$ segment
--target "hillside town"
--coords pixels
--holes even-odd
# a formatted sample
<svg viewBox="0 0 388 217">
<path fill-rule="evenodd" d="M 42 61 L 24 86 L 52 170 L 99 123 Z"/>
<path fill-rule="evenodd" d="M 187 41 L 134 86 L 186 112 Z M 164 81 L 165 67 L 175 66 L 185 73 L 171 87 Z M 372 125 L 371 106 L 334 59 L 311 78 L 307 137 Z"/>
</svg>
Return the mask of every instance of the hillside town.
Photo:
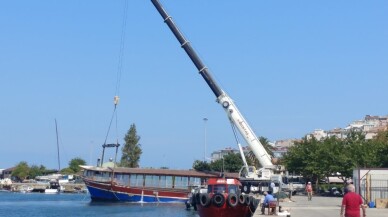
<svg viewBox="0 0 388 217">
<path fill-rule="evenodd" d="M 341 128 L 337 128 L 326 130 L 320 129 L 316 129 L 311 132 L 306 134 L 305 137 L 310 138 L 314 137 L 315 139 L 320 140 L 329 137 L 335 136 L 335 137 L 343 139 L 347 137 L 348 133 L 352 131 L 365 133 L 365 139 L 370 139 L 377 135 L 379 131 L 387 130 L 388 126 L 388 115 L 382 116 L 377 116 L 365 115 L 364 119 L 352 121 L 348 126 Z M 281 158 L 294 143 L 300 139 L 291 138 L 293 139 L 283 139 L 268 143 L 273 146 L 273 158 Z M 239 153 L 239 150 L 237 148 L 227 147 L 227 148 L 220 150 L 215 151 L 211 153 L 211 161 L 215 161 L 230 153 Z M 250 152 L 249 147 L 243 147 L 244 153 Z"/>
</svg>

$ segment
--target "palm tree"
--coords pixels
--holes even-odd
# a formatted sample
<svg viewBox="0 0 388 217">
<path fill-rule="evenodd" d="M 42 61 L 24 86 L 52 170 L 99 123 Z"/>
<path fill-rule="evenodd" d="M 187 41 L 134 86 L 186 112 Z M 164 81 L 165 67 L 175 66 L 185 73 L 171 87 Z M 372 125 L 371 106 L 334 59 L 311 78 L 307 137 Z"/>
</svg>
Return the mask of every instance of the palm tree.
<svg viewBox="0 0 388 217">
<path fill-rule="evenodd" d="M 268 154 L 272 157 L 273 157 L 273 149 L 274 149 L 270 144 L 269 140 L 267 138 L 263 137 L 259 137 L 259 139 L 260 143 L 261 143 Z M 252 164 L 258 168 L 258 167 L 262 167 L 261 166 L 258 159 L 254 154 L 252 150 L 250 150 L 247 155 L 248 159 L 252 162 Z"/>
</svg>

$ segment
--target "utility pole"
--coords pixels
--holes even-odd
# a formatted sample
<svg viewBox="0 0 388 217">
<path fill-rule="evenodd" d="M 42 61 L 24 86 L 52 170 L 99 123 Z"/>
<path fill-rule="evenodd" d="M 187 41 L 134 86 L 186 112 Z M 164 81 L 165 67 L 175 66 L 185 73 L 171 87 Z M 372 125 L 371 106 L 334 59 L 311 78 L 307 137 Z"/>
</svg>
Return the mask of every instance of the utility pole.
<svg viewBox="0 0 388 217">
<path fill-rule="evenodd" d="M 207 151 L 207 123 L 208 119 L 205 117 L 204 119 L 203 117 L 204 125 L 204 161 L 205 163 L 207 158 L 206 157 L 207 153 L 206 149 Z"/>
</svg>

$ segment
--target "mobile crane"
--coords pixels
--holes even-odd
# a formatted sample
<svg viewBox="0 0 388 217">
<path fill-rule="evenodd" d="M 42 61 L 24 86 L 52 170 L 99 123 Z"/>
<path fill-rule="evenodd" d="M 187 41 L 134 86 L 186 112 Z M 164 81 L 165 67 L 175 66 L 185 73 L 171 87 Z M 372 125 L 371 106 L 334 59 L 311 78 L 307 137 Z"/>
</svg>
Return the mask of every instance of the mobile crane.
<svg viewBox="0 0 388 217">
<path fill-rule="evenodd" d="M 258 187 L 260 185 L 264 182 L 273 182 L 282 188 L 286 188 L 288 182 L 281 178 L 285 167 L 274 165 L 271 160 L 271 156 L 267 152 L 239 110 L 236 105 L 228 94 L 220 88 L 216 82 L 212 77 L 208 68 L 203 63 L 195 51 L 190 44 L 190 42 L 185 38 L 166 11 L 158 0 L 151 0 L 154 5 L 166 23 L 196 67 L 199 71 L 200 74 L 208 85 L 216 97 L 216 102 L 220 104 L 226 113 L 232 125 L 236 127 L 258 160 L 262 167 L 258 170 L 252 166 L 248 166 L 241 148 L 241 145 L 238 143 L 241 155 L 245 165 L 243 167 L 240 171 L 240 180 L 244 185 L 244 191 L 249 192 L 252 186 Z"/>
</svg>

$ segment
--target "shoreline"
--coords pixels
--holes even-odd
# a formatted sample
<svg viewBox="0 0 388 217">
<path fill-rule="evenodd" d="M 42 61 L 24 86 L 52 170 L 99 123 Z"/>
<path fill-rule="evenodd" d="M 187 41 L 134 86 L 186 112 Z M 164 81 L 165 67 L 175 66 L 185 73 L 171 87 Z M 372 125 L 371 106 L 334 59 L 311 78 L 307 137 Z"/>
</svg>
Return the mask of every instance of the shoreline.
<svg viewBox="0 0 388 217">
<path fill-rule="evenodd" d="M 13 192 L 21 192 L 25 189 L 27 188 L 31 188 L 40 191 L 38 190 L 43 190 L 49 188 L 50 184 L 48 183 L 13 183 L 7 186 L 9 188 L 4 188 L 5 186 L 6 185 L 2 186 L 1 190 L 2 189 L 7 189 Z M 87 189 L 85 184 L 83 183 L 61 183 L 60 185 L 64 187 L 63 193 L 74 193 L 87 192 Z"/>
</svg>

